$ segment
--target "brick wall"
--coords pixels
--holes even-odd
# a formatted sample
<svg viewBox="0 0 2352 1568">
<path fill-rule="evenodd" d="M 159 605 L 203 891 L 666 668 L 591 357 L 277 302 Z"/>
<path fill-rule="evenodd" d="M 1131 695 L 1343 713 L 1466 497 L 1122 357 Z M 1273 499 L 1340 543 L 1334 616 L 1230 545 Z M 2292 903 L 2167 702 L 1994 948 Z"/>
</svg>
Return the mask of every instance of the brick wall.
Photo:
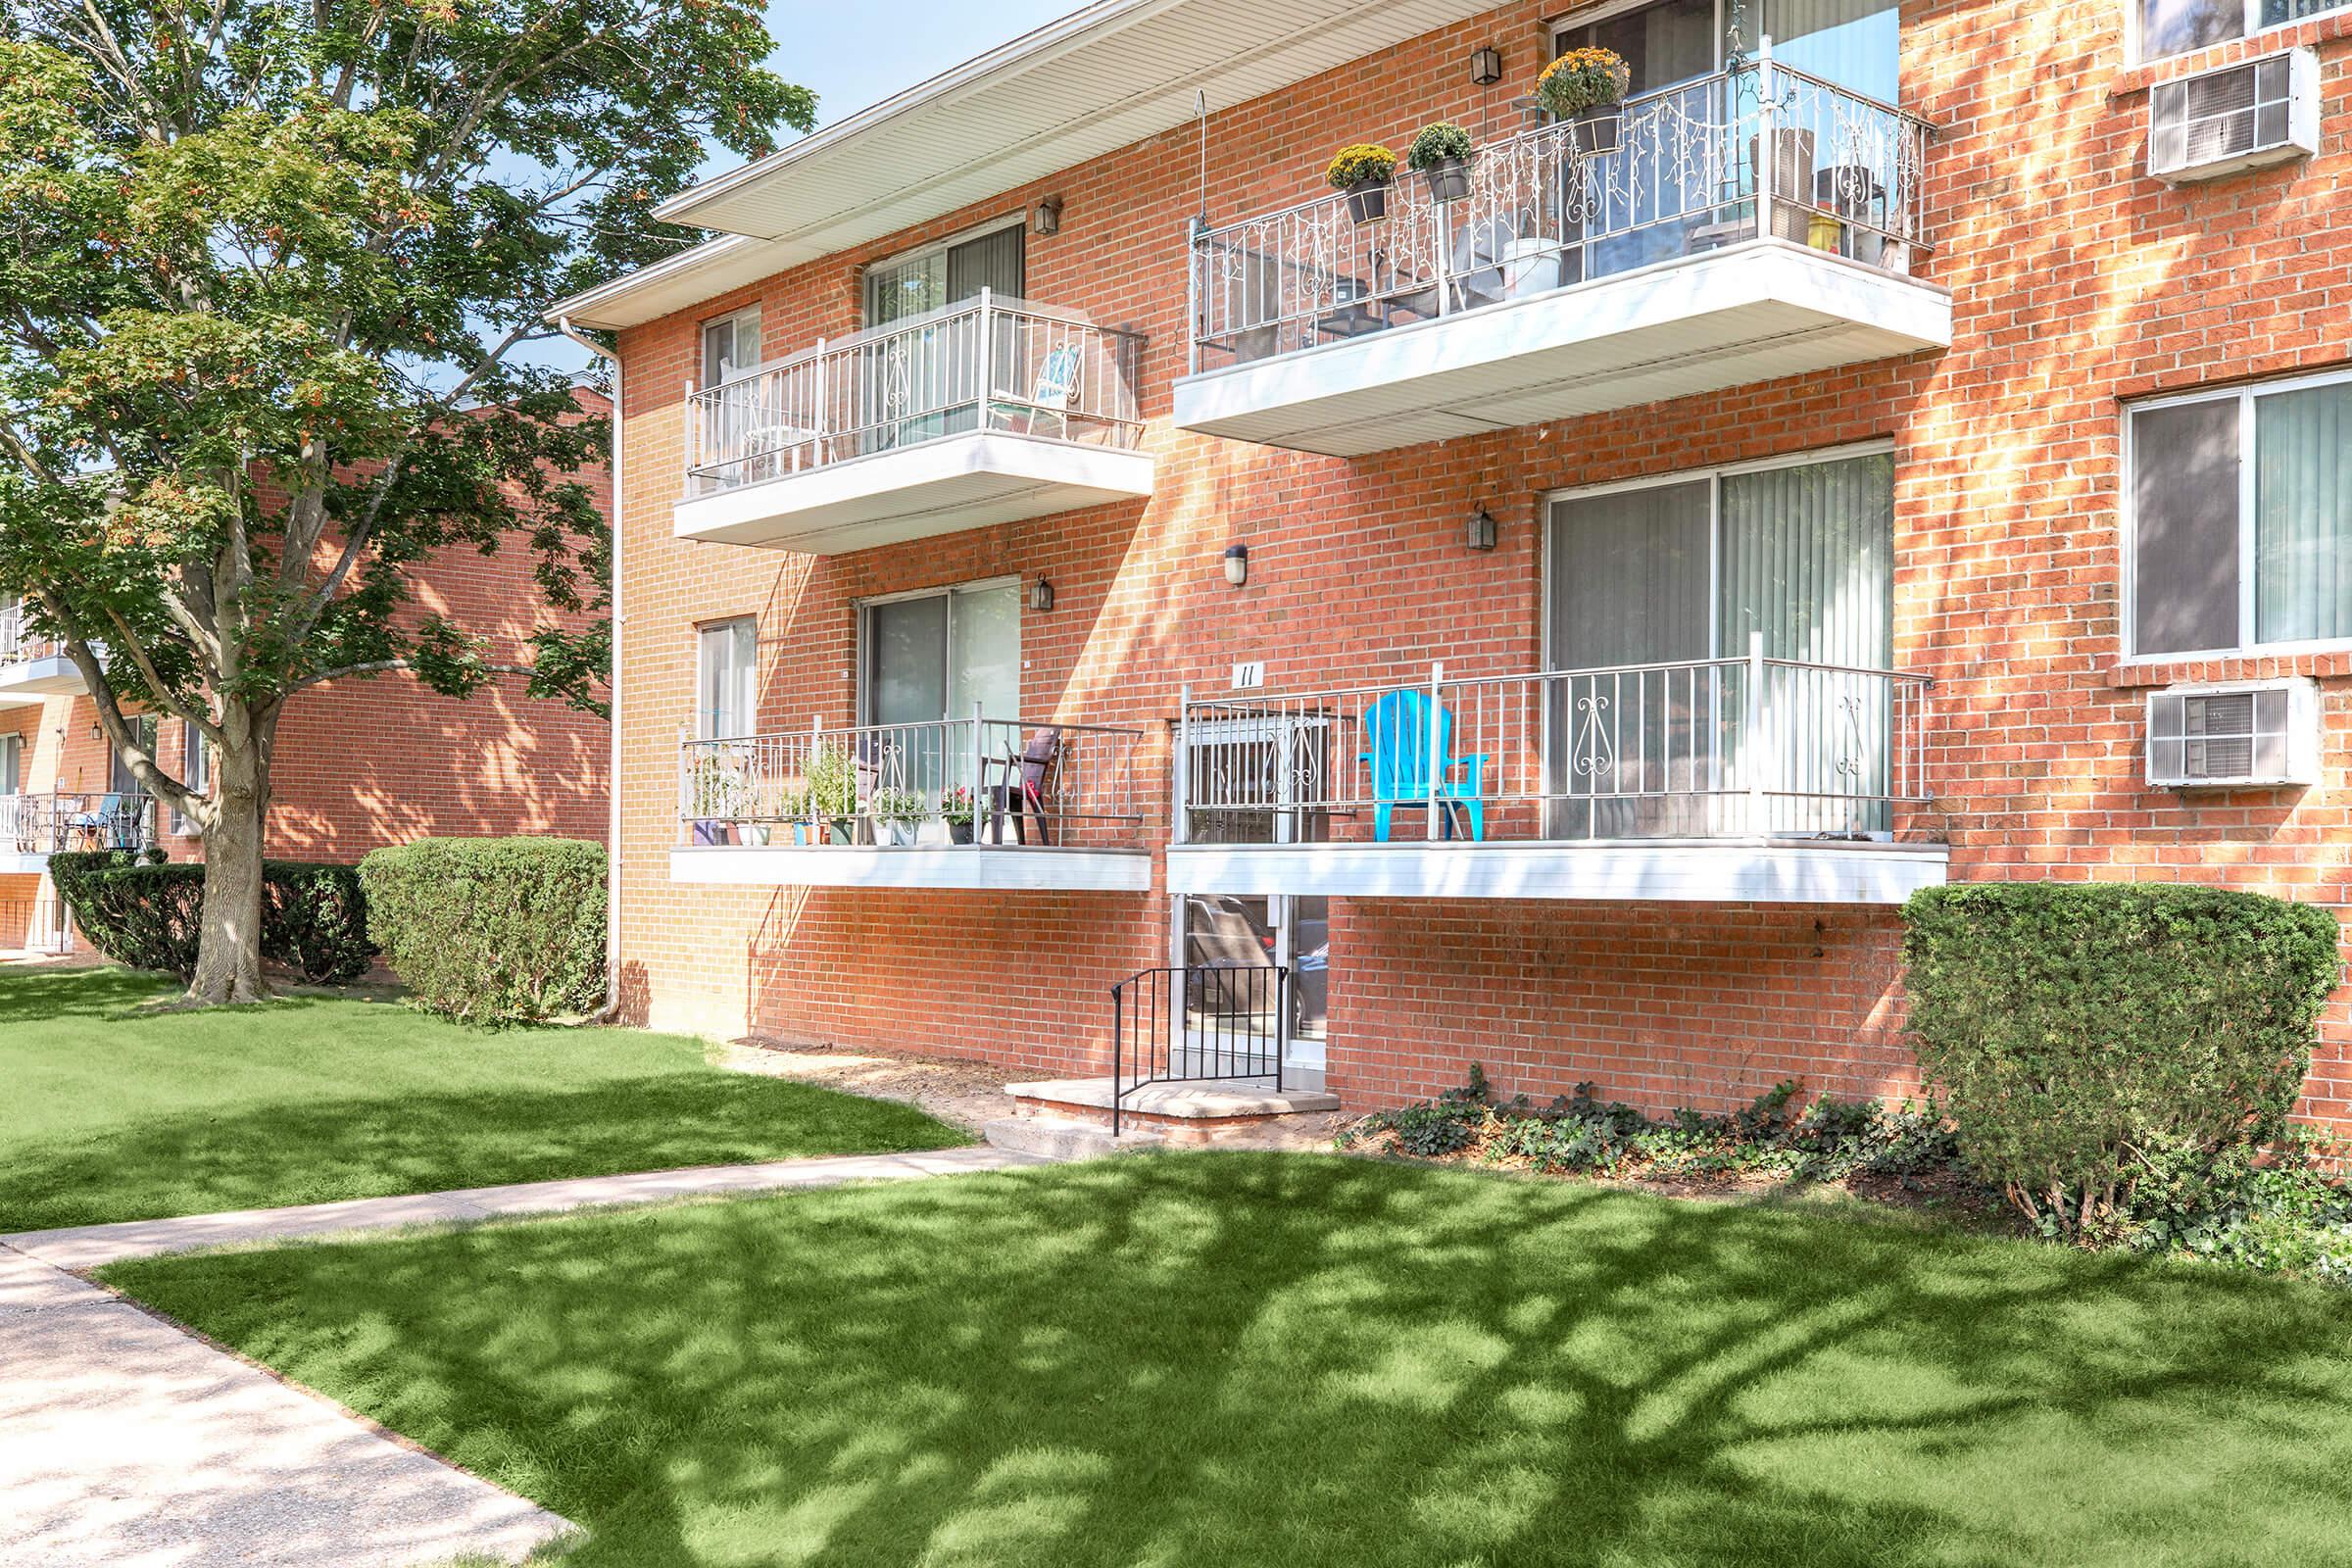
<svg viewBox="0 0 2352 1568">
<path fill-rule="evenodd" d="M 2189 878 L 2345 906 L 2352 666 L 2343 657 L 2259 662 L 2321 677 L 2328 722 L 2324 782 L 2313 791 L 2184 797 L 2138 786 L 2141 687 L 2218 668 L 2124 666 L 2118 621 L 2121 400 L 2347 361 L 2352 212 L 2336 195 L 2352 171 L 2352 19 L 2339 14 L 2264 40 L 2312 42 L 2322 53 L 2330 150 L 2311 163 L 2176 190 L 2139 174 L 2148 81 L 2209 60 L 2127 69 L 2117 0 L 2014 8 L 1936 0 L 1904 8 L 1905 101 L 1943 128 L 1930 155 L 1928 277 L 1955 294 L 1952 351 L 1347 462 L 1196 438 L 1169 428 L 1170 381 L 1184 370 L 1184 220 L 1200 207 L 1192 130 L 1169 133 L 887 241 L 802 268 L 627 333 L 623 944 L 627 997 L 659 1023 L 989 1054 L 1051 1070 L 1101 1070 L 1103 988 L 1122 971 L 1166 959 L 1165 895 L 1066 899 L 670 887 L 677 737 L 691 711 L 695 624 L 738 613 L 760 617 L 763 724 L 851 717 L 856 599 L 1005 572 L 1053 578 L 1057 608 L 1022 615 L 1024 708 L 1034 715 L 1149 725 L 1164 789 L 1164 729 L 1182 681 L 1219 689 L 1233 661 L 1264 659 L 1267 688 L 1353 684 L 1539 667 L 1538 499 L 1548 490 L 1886 438 L 1896 453 L 1895 662 L 1938 677 L 1933 775 L 1955 878 Z M 1158 474 L 1153 499 L 825 560 L 674 541 L 681 406 L 699 320 L 757 299 L 771 361 L 857 326 L 858 269 L 879 257 L 1052 195 L 1065 200 L 1060 233 L 1029 242 L 1029 293 L 1149 333 L 1142 399 Z M 1356 903 L 1332 909 L 1331 1080 L 1357 1103 L 1433 1092 L 1481 1059 L 1501 1084 L 1544 1095 L 1585 1080 L 1647 1103 L 1729 1104 L 1788 1076 L 1841 1094 L 1907 1092 L 1893 915 L 1839 906 Z M 1514 6 L 1211 118 L 1206 209 L 1221 220 L 1314 194 L 1324 159 L 1343 141 L 1403 139 L 1441 115 L 1499 133 L 1544 54 L 1543 8 Z M 2352 1121 L 2352 1010 L 2337 999 L 2308 1110 Z M 1470 48 L 1501 47 L 1507 75 L 1488 109 L 1465 77 Z M 1459 525 L 1480 505 L 1502 522 L 1499 550 L 1466 552 Z M 1217 559 L 1236 540 L 1251 547 L 1249 586 L 1227 588 Z"/>
</svg>

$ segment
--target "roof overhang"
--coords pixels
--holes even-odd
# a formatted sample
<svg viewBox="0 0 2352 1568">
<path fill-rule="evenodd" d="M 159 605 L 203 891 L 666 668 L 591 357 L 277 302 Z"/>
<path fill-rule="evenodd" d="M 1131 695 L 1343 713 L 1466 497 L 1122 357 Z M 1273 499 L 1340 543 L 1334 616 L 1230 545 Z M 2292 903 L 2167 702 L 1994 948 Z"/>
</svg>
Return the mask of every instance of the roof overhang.
<svg viewBox="0 0 2352 1568">
<path fill-rule="evenodd" d="M 704 181 L 660 207 L 657 217 L 736 236 L 695 249 L 564 301 L 550 312 L 583 326 L 616 328 L 639 324 L 764 275 L 907 229 L 1192 122 L 1198 94 L 1211 112 L 1248 102 L 1414 37 L 1491 12 L 1494 0 L 1102 0 L 749 164 Z"/>
</svg>

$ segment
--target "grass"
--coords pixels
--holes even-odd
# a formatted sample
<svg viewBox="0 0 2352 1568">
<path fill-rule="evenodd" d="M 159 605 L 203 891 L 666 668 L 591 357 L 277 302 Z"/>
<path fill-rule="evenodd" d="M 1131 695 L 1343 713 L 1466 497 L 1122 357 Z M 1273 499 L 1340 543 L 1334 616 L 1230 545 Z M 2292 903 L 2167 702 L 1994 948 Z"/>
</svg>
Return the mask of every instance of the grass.
<svg viewBox="0 0 2352 1568">
<path fill-rule="evenodd" d="M 313 997 L 215 1011 L 152 1011 L 170 982 L 119 969 L 0 971 L 0 1232 L 737 1161 L 944 1147 L 970 1140 L 914 1108 L 711 1067 L 694 1039 L 616 1029 L 471 1030 L 394 1004 Z"/>
<path fill-rule="evenodd" d="M 1621 1190 L 1313 1156 L 1195 1153 L 442 1231 L 418 1237 L 112 1265 L 101 1278 L 566 1516 L 590 1532 L 568 1568 L 873 1565 L 1590 1565 L 1593 1567 L 2314 1564 L 2352 1560 L 2352 1297 L 2309 1286 L 1971 1236 L 1860 1209 L 1686 1202 Z"/>
</svg>

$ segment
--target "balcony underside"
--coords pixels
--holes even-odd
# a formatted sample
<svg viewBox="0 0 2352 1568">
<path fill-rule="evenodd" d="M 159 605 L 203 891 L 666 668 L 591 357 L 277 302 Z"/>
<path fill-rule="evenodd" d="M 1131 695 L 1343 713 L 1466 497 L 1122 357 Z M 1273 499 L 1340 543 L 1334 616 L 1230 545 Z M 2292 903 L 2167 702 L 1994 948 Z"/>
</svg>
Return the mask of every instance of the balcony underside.
<svg viewBox="0 0 2352 1568">
<path fill-rule="evenodd" d="M 1952 334 L 1951 296 L 1935 286 L 1780 240 L 1761 240 L 1568 288 L 1196 375 L 1175 384 L 1175 424 L 1200 433 L 1335 456 L 1356 456 L 1949 348 Z"/>
<path fill-rule="evenodd" d="M 23 661 L 0 666 L 0 707 L 36 704 L 50 697 L 79 695 L 85 690 L 80 671 L 70 659 L 60 655 Z"/>
<path fill-rule="evenodd" d="M 750 885 L 1056 892 L 1081 891 L 1147 893 L 1152 885 L 1152 859 L 1147 851 L 1004 846 L 923 847 L 798 846 L 678 848 L 670 852 L 670 881 L 679 884 Z"/>
<path fill-rule="evenodd" d="M 780 474 L 677 504 L 673 531 L 680 538 L 771 548 L 814 555 L 838 554 L 1150 496 L 1152 483 L 1153 459 L 1134 450 L 994 431 L 977 431 L 915 442 L 885 452 Z"/>
<path fill-rule="evenodd" d="M 1897 905 L 1921 888 L 1944 885 L 1948 851 L 1941 845 L 1761 843 L 1671 844 L 1591 843 L 1464 844 L 1437 843 L 1175 846 L 1166 853 L 1171 894 L 1480 899 Z"/>
<path fill-rule="evenodd" d="M 45 873 L 50 856 L 45 852 L 31 852 L 0 848 L 0 877 L 38 876 Z"/>
</svg>

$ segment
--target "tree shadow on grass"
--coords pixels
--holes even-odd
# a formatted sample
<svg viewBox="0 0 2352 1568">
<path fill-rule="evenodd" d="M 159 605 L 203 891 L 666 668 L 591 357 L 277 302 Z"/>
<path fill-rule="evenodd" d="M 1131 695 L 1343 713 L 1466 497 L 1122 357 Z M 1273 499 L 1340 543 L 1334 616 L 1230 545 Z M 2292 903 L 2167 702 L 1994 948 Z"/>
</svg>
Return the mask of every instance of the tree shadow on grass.
<svg viewBox="0 0 2352 1568">
<path fill-rule="evenodd" d="M 107 968 L 0 968 L 0 1028 L 27 1025 L 50 1019 L 117 1016 L 172 997 L 180 984 L 169 975 L 111 967 Z"/>
<path fill-rule="evenodd" d="M 488 1086 L 442 1094 L 401 1093 L 380 1098 L 276 1102 L 228 1111 L 192 1110 L 10 1149 L 7 1177 L 0 1185 L 0 1233 L 582 1176 L 818 1155 L 934 1149 L 969 1140 L 913 1107 L 754 1075 L 673 1072 L 595 1081 L 572 1089 L 525 1090 Z"/>
<path fill-rule="evenodd" d="M 109 1280 L 588 1527 L 579 1564 L 2140 1564 L 2333 1560 L 2352 1446 L 2345 1298 L 2316 1290 L 1824 1216 L 1335 1160 L 1211 1153 L 476 1229 L 433 1238 L 119 1265 Z"/>
</svg>

